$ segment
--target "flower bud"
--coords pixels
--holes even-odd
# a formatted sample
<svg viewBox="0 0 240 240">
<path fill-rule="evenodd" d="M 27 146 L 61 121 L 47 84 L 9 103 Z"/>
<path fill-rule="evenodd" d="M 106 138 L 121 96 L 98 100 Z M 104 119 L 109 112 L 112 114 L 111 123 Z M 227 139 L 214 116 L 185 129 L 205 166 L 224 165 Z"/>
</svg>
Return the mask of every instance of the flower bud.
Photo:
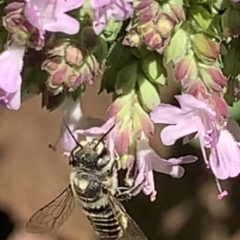
<svg viewBox="0 0 240 240">
<path fill-rule="evenodd" d="M 185 14 L 183 6 L 183 1 L 181 0 L 169 0 L 167 3 L 163 4 L 163 12 L 164 12 L 170 16 L 174 21 L 176 24 L 186 19 Z"/>
<path fill-rule="evenodd" d="M 193 39 L 192 41 L 195 52 L 200 59 L 204 61 L 210 62 L 214 62 L 218 59 L 220 52 L 220 47 L 218 43 L 208 38 L 202 34 L 196 34 Z"/>
<path fill-rule="evenodd" d="M 149 112 L 155 108 L 156 106 L 160 104 L 160 100 L 158 92 L 155 86 L 153 86 L 153 84 L 148 81 L 143 74 L 139 73 L 138 78 L 138 84 L 139 94 L 138 92 L 139 100 L 140 102 L 145 111 Z"/>
<path fill-rule="evenodd" d="M 68 42 L 63 42 L 57 44 L 54 48 L 48 51 L 48 58 L 44 61 L 42 65 L 42 69 L 47 71 L 50 75 L 47 82 L 47 87 L 53 94 L 57 94 L 65 89 L 70 92 L 75 91 L 81 84 L 86 83 L 92 83 L 98 73 L 99 65 L 96 59 L 92 54 L 88 54 L 86 49 L 84 47 L 75 45 Z"/>
<path fill-rule="evenodd" d="M 132 47 L 140 47 L 142 42 L 141 39 L 140 35 L 134 30 L 131 30 L 124 38 L 123 42 L 121 43 L 124 45 Z"/>
<path fill-rule="evenodd" d="M 25 18 L 23 12 L 24 7 L 24 3 L 13 2 L 13 3 L 8 4 L 5 9 L 5 14 L 2 19 L 3 23 L 3 25 L 8 32 L 12 34 L 11 35 L 12 40 L 20 45 L 24 45 L 26 44 L 31 47 L 37 50 L 41 50 L 44 45 L 44 41 L 40 36 L 38 29 L 34 28 Z"/>
<path fill-rule="evenodd" d="M 227 79 L 223 74 L 221 71 L 221 70 L 214 66 L 210 66 L 201 64 L 200 66 L 199 64 L 199 71 L 202 78 L 207 87 L 217 92 L 222 92 L 224 87 L 227 85 Z"/>
<path fill-rule="evenodd" d="M 133 5 L 135 9 L 136 15 L 136 21 L 140 23 L 141 24 L 146 23 L 153 20 L 158 14 L 160 10 L 160 7 L 158 3 L 152 0 L 136 0 Z"/>
<path fill-rule="evenodd" d="M 156 23 L 156 28 L 159 33 L 160 33 L 161 37 L 165 38 L 169 37 L 169 36 L 171 33 L 174 27 L 174 22 L 168 15 L 163 13 L 164 14 L 161 14 Z"/>
<path fill-rule="evenodd" d="M 174 74 L 174 76 L 177 81 L 181 81 L 183 86 L 186 87 L 187 87 L 192 83 L 197 80 L 198 74 L 198 68 L 194 57 L 193 54 L 190 54 L 186 56 L 175 65 Z"/>
</svg>

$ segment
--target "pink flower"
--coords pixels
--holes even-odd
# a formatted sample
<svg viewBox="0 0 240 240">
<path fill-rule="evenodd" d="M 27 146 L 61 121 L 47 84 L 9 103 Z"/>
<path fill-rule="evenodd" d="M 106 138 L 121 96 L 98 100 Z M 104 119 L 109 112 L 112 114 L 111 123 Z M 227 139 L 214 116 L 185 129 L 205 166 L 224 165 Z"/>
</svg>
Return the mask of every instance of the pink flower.
<svg viewBox="0 0 240 240">
<path fill-rule="evenodd" d="M 0 66 L 1 64 L 0 73 L 0 102 L 8 108 L 12 110 L 17 110 L 20 108 L 21 102 L 21 85 L 22 81 L 21 72 L 23 65 L 23 58 L 25 51 L 25 47 L 12 43 L 6 50 L 1 53 L 0 58 Z"/>
<path fill-rule="evenodd" d="M 160 104 L 151 114 L 151 119 L 156 123 L 170 124 L 161 131 L 161 139 L 165 145 L 173 145 L 177 139 L 193 134 L 199 138 L 201 148 L 205 162 L 208 168 L 210 168 L 216 177 L 217 185 L 220 193 L 217 197 L 220 199 L 227 195 L 227 192 L 222 190 L 218 179 L 226 179 L 230 177 L 236 177 L 240 172 L 240 156 L 239 145 L 223 123 L 220 123 L 216 117 L 216 113 L 204 102 L 197 99 L 191 95 L 187 94 L 184 94 L 180 96 L 176 96 L 181 108 L 165 104 Z M 206 154 L 205 148 L 211 149 L 209 159 Z"/>
<path fill-rule="evenodd" d="M 54 151 L 55 150 L 58 143 L 60 143 L 61 147 L 65 150 L 63 151 L 70 152 L 76 145 L 76 143 L 73 137 L 77 140 L 78 140 L 78 134 L 77 129 L 82 129 L 84 132 L 84 130 L 89 128 L 94 125 L 97 126 L 103 123 L 103 121 L 98 120 L 100 119 L 86 118 L 83 115 L 83 114 L 80 101 L 75 101 L 70 97 L 65 99 L 64 106 L 64 114 L 60 129 L 60 133 L 57 139 L 54 144 L 50 144 L 50 149 L 51 147 Z M 69 131 L 68 128 L 67 130 L 66 123 L 69 129 Z M 72 135 L 68 132 L 71 131 Z"/>
<path fill-rule="evenodd" d="M 223 128 L 220 132 L 219 138 L 215 148 L 212 148 L 211 151 L 209 158 L 209 162 L 212 170 L 215 176 L 219 179 L 224 180 L 228 178 L 232 178 L 238 176 L 240 172 L 240 147 L 239 142 L 236 142 L 236 141 L 231 133 L 225 128 Z"/>
<path fill-rule="evenodd" d="M 45 31 L 56 32 L 63 32 L 67 34 L 76 34 L 79 30 L 79 22 L 73 18 L 67 15 L 66 12 L 79 8 L 83 5 L 83 0 L 25 0 L 26 2 L 25 6 L 24 11 L 25 16 L 29 22 L 31 24 L 39 30 L 44 39 Z"/>
<path fill-rule="evenodd" d="M 142 139 L 137 142 L 137 150 L 136 150 L 139 172 L 134 185 L 138 185 L 144 181 L 143 192 L 147 195 L 151 195 L 151 201 L 154 201 L 157 193 L 155 189 L 154 176 L 153 171 L 156 172 L 167 174 L 175 178 L 180 178 L 184 175 L 185 169 L 179 165 L 181 164 L 194 163 L 197 159 L 197 157 L 189 155 L 187 156 L 176 158 L 171 158 L 166 160 L 157 155 L 155 151 L 150 147 L 148 142 L 146 139 Z"/>
<path fill-rule="evenodd" d="M 166 145 L 171 145 L 175 143 L 179 138 L 187 136 L 194 133 L 195 137 L 199 137 L 201 148 L 208 147 L 212 144 L 217 142 L 219 132 L 217 131 L 216 126 L 216 113 L 204 102 L 197 99 L 189 94 L 184 94 L 182 95 L 175 96 L 179 103 L 181 108 L 176 107 L 168 104 L 161 104 L 154 109 L 150 115 L 153 122 L 155 123 L 170 124 L 162 130 L 161 135 L 162 142 Z M 207 164 L 208 162 L 206 156 L 203 157 Z M 205 155 L 205 151 L 203 151 L 204 156 Z"/>
<path fill-rule="evenodd" d="M 96 34 L 100 34 L 107 23 L 112 16 L 116 21 L 123 21 L 133 15 L 133 9 L 132 4 L 133 0 L 91 0 L 91 5 L 94 11 L 94 18 L 93 27 Z"/>
</svg>

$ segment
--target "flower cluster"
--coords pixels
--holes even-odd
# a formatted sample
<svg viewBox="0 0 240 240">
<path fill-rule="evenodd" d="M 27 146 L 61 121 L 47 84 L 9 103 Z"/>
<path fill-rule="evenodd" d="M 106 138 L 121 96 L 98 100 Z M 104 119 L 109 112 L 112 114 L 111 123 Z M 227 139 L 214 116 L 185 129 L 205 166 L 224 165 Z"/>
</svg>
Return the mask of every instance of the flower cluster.
<svg viewBox="0 0 240 240">
<path fill-rule="evenodd" d="M 106 146 L 113 157 L 118 155 L 121 168 L 125 170 L 125 183 L 129 186 L 137 186 L 143 182 L 143 193 L 150 196 L 151 201 L 155 200 L 157 192 L 155 188 L 154 172 L 167 174 L 175 178 L 181 178 L 184 174 L 183 164 L 193 163 L 197 161 L 197 157 L 192 155 L 173 157 L 165 159 L 158 155 L 151 146 L 151 139 L 153 135 L 155 124 L 165 124 L 159 136 L 163 144 L 169 146 L 181 139 L 183 144 L 191 144 L 193 140 L 198 141 L 206 167 L 212 173 L 219 191 L 218 200 L 228 195 L 227 190 L 222 189 L 219 181 L 237 177 L 240 173 L 240 130 L 237 123 L 230 114 L 229 107 L 239 100 L 240 84 L 240 60 L 240 1 L 234 0 L 221 1 L 201 0 L 190 1 L 176 0 L 89 0 L 17 0 L 0 4 L 2 23 L 0 27 L 0 102 L 3 107 L 13 110 L 19 110 L 23 97 L 28 93 L 42 95 L 43 105 L 51 112 L 63 104 L 64 114 L 59 136 L 52 149 L 60 142 L 67 156 L 74 147 L 79 134 L 89 138 L 99 138 L 114 126 L 105 139 Z M 81 99 L 88 84 L 94 84 L 96 80 L 101 80 L 101 88 L 99 92 L 105 91 L 112 94 L 112 102 L 106 111 L 105 120 L 86 118 L 81 110 Z M 173 81 L 178 87 L 179 93 L 175 96 L 178 105 L 171 105 L 165 102 L 161 94 L 169 88 Z M 137 172 L 136 177 L 132 172 Z"/>
</svg>

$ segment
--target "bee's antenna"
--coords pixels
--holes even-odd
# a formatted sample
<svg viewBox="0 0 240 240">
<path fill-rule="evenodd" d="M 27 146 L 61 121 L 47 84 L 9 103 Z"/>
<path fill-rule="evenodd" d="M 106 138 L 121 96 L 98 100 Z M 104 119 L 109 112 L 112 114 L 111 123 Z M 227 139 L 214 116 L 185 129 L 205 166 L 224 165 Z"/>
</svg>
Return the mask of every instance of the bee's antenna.
<svg viewBox="0 0 240 240">
<path fill-rule="evenodd" d="M 63 118 L 63 123 L 69 133 L 76 144 L 78 146 L 82 148 L 84 147 L 78 142 L 78 141 L 73 134 L 68 125 L 65 118 Z"/>
<path fill-rule="evenodd" d="M 110 133 L 115 126 L 115 123 L 104 135 L 100 138 L 94 147 L 95 150 L 100 143 L 101 142 L 102 142 L 105 137 Z"/>
</svg>

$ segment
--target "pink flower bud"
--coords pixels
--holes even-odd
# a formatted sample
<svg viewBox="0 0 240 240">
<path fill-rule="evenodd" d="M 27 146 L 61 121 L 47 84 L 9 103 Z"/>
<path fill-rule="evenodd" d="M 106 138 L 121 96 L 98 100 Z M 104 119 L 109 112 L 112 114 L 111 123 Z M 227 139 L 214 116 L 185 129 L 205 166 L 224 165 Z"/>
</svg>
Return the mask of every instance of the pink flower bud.
<svg viewBox="0 0 240 240">
<path fill-rule="evenodd" d="M 165 38 L 169 37 L 169 36 L 171 33 L 173 29 L 175 24 L 174 23 L 174 22 L 168 15 L 163 13 L 163 15 L 162 13 L 156 23 L 156 28 L 159 33 L 160 33 L 161 37 Z"/>
<path fill-rule="evenodd" d="M 191 54 L 190 54 L 186 56 L 176 64 L 174 71 L 174 76 L 177 81 L 181 81 L 184 87 L 187 87 L 197 79 L 198 74 L 198 70 L 196 62 L 193 55 Z"/>
<path fill-rule="evenodd" d="M 20 3 L 14 2 L 9 4 L 8 4 L 5 9 L 5 14 L 2 19 L 3 23 L 3 25 L 7 31 L 11 34 L 11 37 L 13 41 L 20 45 L 24 45 L 26 44 L 31 47 L 37 50 L 41 50 L 44 45 L 44 41 L 41 37 L 39 31 L 28 22 L 24 16 L 23 11 L 24 7 L 24 3 Z"/>
<path fill-rule="evenodd" d="M 216 61 L 219 56 L 220 52 L 220 47 L 218 43 L 208 38 L 202 34 L 196 34 L 193 40 L 193 47 L 195 51 L 195 52 L 201 60 L 206 60 L 211 62 Z"/>
<path fill-rule="evenodd" d="M 74 91 L 84 83 L 92 83 L 98 73 L 99 68 L 99 64 L 96 59 L 92 54 L 88 55 L 86 50 L 82 46 L 78 46 L 73 44 L 69 42 L 63 42 L 57 44 L 54 48 L 48 51 L 48 58 L 44 61 L 42 65 L 42 69 L 46 70 L 50 75 L 47 82 L 47 87 L 54 95 L 66 89 L 70 92 Z"/>
</svg>

